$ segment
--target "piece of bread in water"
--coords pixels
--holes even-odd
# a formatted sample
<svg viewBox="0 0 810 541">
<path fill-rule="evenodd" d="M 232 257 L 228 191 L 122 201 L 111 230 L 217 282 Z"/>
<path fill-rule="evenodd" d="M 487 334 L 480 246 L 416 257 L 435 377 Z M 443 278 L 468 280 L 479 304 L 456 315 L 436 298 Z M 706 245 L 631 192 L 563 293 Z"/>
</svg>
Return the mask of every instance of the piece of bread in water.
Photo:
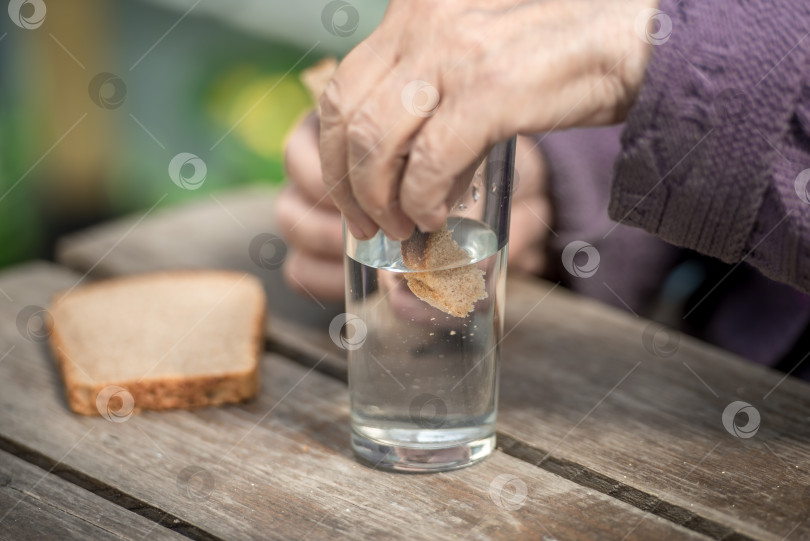
<svg viewBox="0 0 810 541">
<path fill-rule="evenodd" d="M 419 298 L 434 307 L 456 317 L 466 317 L 473 309 L 476 301 L 488 298 L 482 271 L 474 264 L 464 264 L 471 261 L 470 255 L 459 246 L 445 226 L 441 230 L 430 233 L 423 233 L 417 229 L 412 236 L 401 244 L 402 261 L 408 268 L 424 272 L 405 273 L 406 280 L 411 291 Z"/>
<path fill-rule="evenodd" d="M 261 352 L 266 300 L 263 287 L 255 277 L 238 272 L 189 270 L 160 272 L 114 279 L 90 284 L 56 296 L 50 308 L 52 319 L 50 344 L 61 371 L 69 407 L 76 413 L 92 415 L 129 414 L 122 410 L 185 408 L 239 402 L 254 397 L 259 390 L 258 363 Z M 116 395 L 116 403 L 105 403 Z M 115 392 L 120 386 L 126 393 Z"/>
</svg>

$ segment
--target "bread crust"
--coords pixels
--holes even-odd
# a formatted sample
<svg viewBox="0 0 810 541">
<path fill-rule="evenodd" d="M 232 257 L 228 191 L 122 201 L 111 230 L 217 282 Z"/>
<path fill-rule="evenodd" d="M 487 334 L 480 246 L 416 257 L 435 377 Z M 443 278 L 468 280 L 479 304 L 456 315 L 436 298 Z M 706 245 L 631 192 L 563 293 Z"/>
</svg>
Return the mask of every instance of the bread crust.
<svg viewBox="0 0 810 541">
<path fill-rule="evenodd" d="M 242 402 L 254 398 L 260 389 L 259 370 L 259 359 L 262 353 L 266 305 L 264 294 L 256 297 L 255 313 L 250 316 L 251 325 L 250 336 L 252 356 L 249 369 L 213 374 L 191 374 L 187 376 L 156 375 L 137 380 L 87 381 L 87 377 L 79 377 L 78 371 L 71 360 L 63 332 L 56 317 L 50 320 L 50 347 L 62 377 L 68 406 L 75 413 L 92 416 L 103 415 L 96 403 L 100 392 L 110 386 L 121 387 L 131 394 L 134 402 L 134 411 L 198 407 Z M 211 278 L 241 278 L 243 273 L 221 270 L 188 270 L 164 271 L 116 278 L 86 285 L 66 293 L 56 293 L 51 304 L 51 313 L 59 313 L 61 301 L 70 296 L 76 297 L 139 282 L 150 281 L 160 278 L 183 279 L 189 276 Z M 258 283 L 259 291 L 264 290 L 254 277 L 249 277 Z"/>
<path fill-rule="evenodd" d="M 319 100 L 336 71 L 338 66 L 337 60 L 333 57 L 325 57 L 314 65 L 302 71 L 299 77 L 302 83 L 309 93 L 314 103 L 316 103 L 320 112 Z"/>
</svg>

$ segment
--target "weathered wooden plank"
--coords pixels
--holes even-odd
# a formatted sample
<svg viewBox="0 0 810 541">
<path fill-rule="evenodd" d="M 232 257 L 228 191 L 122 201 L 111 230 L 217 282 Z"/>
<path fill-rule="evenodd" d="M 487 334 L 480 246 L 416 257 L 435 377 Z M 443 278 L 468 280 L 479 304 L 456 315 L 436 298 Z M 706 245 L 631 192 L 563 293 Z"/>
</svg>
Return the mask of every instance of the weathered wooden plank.
<svg viewBox="0 0 810 541">
<path fill-rule="evenodd" d="M 26 339 L 13 322 L 24 306 L 45 304 L 53 291 L 73 285 L 77 275 L 52 265 L 36 264 L 0 274 L 0 287 L 14 300 L 0 299 L 0 349 L 7 352 L 0 366 L 0 436 L 59 461 L 62 467 L 93 479 L 215 536 L 230 539 L 351 539 L 379 537 L 389 539 L 516 539 L 567 538 L 697 539 L 703 536 L 499 452 L 474 468 L 432 475 L 405 475 L 380 472 L 353 460 L 349 446 L 347 390 L 341 382 L 276 355 L 267 355 L 262 362 L 262 388 L 259 399 L 246 405 L 188 411 L 146 412 L 118 422 L 79 416 L 68 412 L 56 371 L 43 343 Z M 506 490 L 497 489 L 506 480 Z"/>
<path fill-rule="evenodd" d="M 268 326 L 270 336 L 283 342 L 293 337 L 294 333 L 307 335 L 312 344 L 327 347 L 337 362 L 343 355 L 321 332 L 307 332 L 308 327 L 328 328 L 331 319 L 341 311 L 341 304 L 325 303 L 294 293 L 284 284 L 281 268 L 286 252 L 286 246 L 281 238 L 269 236 L 276 230 L 273 198 L 276 191 L 270 187 L 256 186 L 241 191 L 215 195 L 172 209 L 159 209 L 148 215 L 139 214 L 83 231 L 61 240 L 57 248 L 57 261 L 91 278 L 98 278 L 170 268 L 222 268 L 250 272 L 261 279 L 267 292 L 269 309 Z M 310 349 L 313 355 L 320 350 Z"/>
<path fill-rule="evenodd" d="M 810 538 L 810 428 L 810 387 L 807 383 L 748 362 L 690 337 L 666 333 L 656 325 L 557 288 L 539 305 L 551 286 L 513 281 L 509 288 L 506 329 L 512 331 L 504 345 L 500 431 L 542 451 L 523 458 L 539 462 L 547 453 L 576 462 L 655 497 L 671 502 L 757 538 Z M 723 424 L 724 411 L 736 400 L 751 404 L 762 418 L 758 430 L 749 437 L 736 437 Z M 748 423 L 745 413 L 736 417 L 738 427 Z"/>
<path fill-rule="evenodd" d="M 697 514 L 696 520 L 708 519 L 756 537 L 810 537 L 810 525 L 803 524 L 810 510 L 809 452 L 806 418 L 810 417 L 810 387 L 789 377 L 781 383 L 782 374 L 756 366 L 690 338 L 676 335 L 678 344 L 667 350 L 667 334 L 648 322 L 625 314 L 543 283 L 511 280 L 508 293 L 501 390 L 500 430 L 520 444 L 507 450 L 527 460 L 542 462 L 545 456 L 581 465 L 624 485 L 603 488 L 635 500 L 642 509 L 662 500 Z M 212 203 L 176 211 L 189 222 L 180 235 L 170 226 L 179 218 L 171 213 L 149 220 L 150 232 L 131 236 L 97 266 L 113 273 L 180 264 L 182 259 L 205 253 L 203 263 L 215 260 L 241 237 L 215 240 L 199 234 L 192 213 L 215 212 Z M 324 320 L 290 319 L 272 324 L 268 336 L 284 350 L 317 360 L 337 375 L 345 370 L 345 361 L 328 338 Z M 80 270 L 105 253 L 126 230 L 122 224 L 112 224 L 65 241 L 61 259 Z M 753 438 L 737 438 L 723 427 L 722 416 L 726 406 L 737 400 L 752 404 L 761 415 L 762 426 Z M 272 206 L 272 193 L 245 201 L 242 194 L 232 196 L 241 220 L 250 221 Z M 138 265 L 117 264 L 119 251 L 125 260 L 132 253 L 141 255 Z M 746 424 L 745 414 L 738 415 L 737 424 Z"/>
<path fill-rule="evenodd" d="M 21 540 L 26 539 L 74 539 L 84 541 L 91 539 L 170 539 L 181 540 L 187 538 L 72 484 L 50 473 L 0 450 L 0 538 Z"/>
</svg>

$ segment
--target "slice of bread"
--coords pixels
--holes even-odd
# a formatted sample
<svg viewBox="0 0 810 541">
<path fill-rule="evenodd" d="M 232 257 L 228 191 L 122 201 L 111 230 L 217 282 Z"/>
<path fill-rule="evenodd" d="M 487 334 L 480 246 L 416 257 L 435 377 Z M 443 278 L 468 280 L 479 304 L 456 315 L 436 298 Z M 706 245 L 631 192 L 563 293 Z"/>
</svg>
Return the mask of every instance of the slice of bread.
<svg viewBox="0 0 810 541">
<path fill-rule="evenodd" d="M 412 236 L 401 244 L 403 263 L 410 269 L 425 272 L 405 273 L 409 289 L 419 298 L 434 307 L 456 317 L 465 317 L 473 310 L 475 302 L 487 298 L 483 272 L 474 264 L 470 264 L 471 258 L 457 243 L 445 226 L 441 230 L 430 233 L 423 233 L 417 229 Z"/>
<path fill-rule="evenodd" d="M 337 70 L 338 64 L 337 60 L 333 57 L 325 57 L 314 65 L 302 71 L 299 77 L 302 83 L 306 88 L 315 104 L 319 104 L 319 99 Z"/>
<path fill-rule="evenodd" d="M 263 288 L 254 276 L 228 271 L 169 271 L 114 279 L 91 284 L 57 296 L 50 307 L 52 322 L 50 341 L 52 350 L 61 370 L 69 406 L 77 414 L 110 416 L 108 409 L 119 410 L 129 402 L 130 410 L 184 408 L 239 402 L 255 396 L 258 391 L 258 362 L 262 347 L 265 300 Z M 124 405 L 106 403 L 115 394 Z"/>
</svg>

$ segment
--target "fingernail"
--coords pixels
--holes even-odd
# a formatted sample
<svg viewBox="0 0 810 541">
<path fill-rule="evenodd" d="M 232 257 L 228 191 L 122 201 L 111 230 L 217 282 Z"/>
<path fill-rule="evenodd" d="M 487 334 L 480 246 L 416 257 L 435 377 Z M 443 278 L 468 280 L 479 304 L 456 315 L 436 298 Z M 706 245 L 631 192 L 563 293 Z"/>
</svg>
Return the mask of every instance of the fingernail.
<svg viewBox="0 0 810 541">
<path fill-rule="evenodd" d="M 411 225 L 403 235 L 398 239 L 397 240 L 403 241 L 408 239 L 412 236 L 415 229 L 415 225 Z"/>
<path fill-rule="evenodd" d="M 395 241 L 402 241 L 408 239 L 411 235 L 413 230 L 413 226 L 407 229 L 398 226 L 395 230 L 384 231 L 384 233 L 390 240 Z"/>
<path fill-rule="evenodd" d="M 421 231 L 434 231 L 440 228 L 445 221 L 447 216 L 447 208 L 445 204 L 442 204 L 427 213 L 421 215 L 416 223 Z"/>
<path fill-rule="evenodd" d="M 390 232 L 392 233 L 385 232 L 386 237 L 393 241 L 401 241 L 405 240 L 411 236 L 409 235 L 404 235 L 394 232 Z"/>
<path fill-rule="evenodd" d="M 360 227 L 350 220 L 346 218 L 346 223 L 349 230 L 352 235 L 359 240 L 363 240 L 368 238 Z"/>
</svg>

